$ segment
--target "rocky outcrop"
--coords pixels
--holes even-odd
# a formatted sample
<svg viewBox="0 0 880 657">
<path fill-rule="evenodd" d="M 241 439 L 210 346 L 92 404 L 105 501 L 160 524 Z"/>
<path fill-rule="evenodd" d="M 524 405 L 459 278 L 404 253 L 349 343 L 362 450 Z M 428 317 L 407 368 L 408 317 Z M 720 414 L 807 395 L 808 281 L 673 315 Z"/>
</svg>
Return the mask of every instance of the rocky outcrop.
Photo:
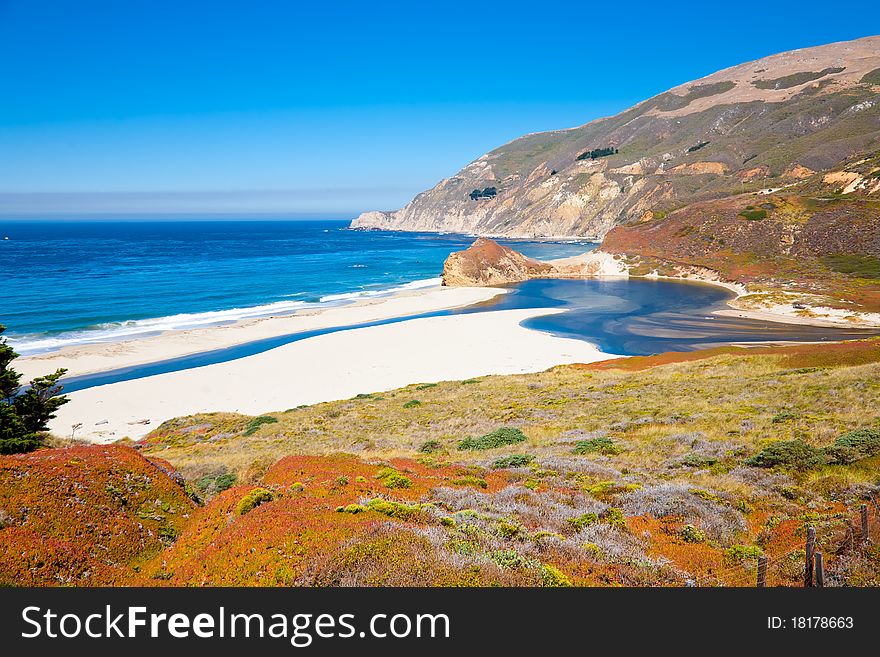
<svg viewBox="0 0 880 657">
<path fill-rule="evenodd" d="M 524 281 L 532 278 L 552 276 L 556 269 L 551 265 L 527 257 L 490 239 L 479 238 L 467 250 L 451 253 L 444 264 L 442 279 L 444 286 L 489 286 Z"/>
<path fill-rule="evenodd" d="M 594 251 L 577 256 L 544 262 L 533 259 L 487 238 L 479 238 L 467 250 L 451 253 L 444 264 L 442 279 L 445 286 L 488 286 L 519 282 L 536 278 L 587 278 L 601 276 L 628 276 L 627 270 L 620 259 L 609 253 Z"/>
<path fill-rule="evenodd" d="M 764 187 L 777 188 L 818 172 L 823 172 L 875 146 L 880 135 L 880 87 L 871 82 L 880 66 L 880 36 L 787 52 L 727 69 L 653 97 L 614 117 L 600 119 L 576 128 L 527 135 L 488 153 L 416 197 L 399 211 L 362 213 L 351 227 L 436 232 L 458 232 L 488 236 L 601 238 L 615 226 L 678 209 L 693 202 L 714 199 Z M 494 195 L 473 194 L 488 188 L 495 190 Z"/>
</svg>

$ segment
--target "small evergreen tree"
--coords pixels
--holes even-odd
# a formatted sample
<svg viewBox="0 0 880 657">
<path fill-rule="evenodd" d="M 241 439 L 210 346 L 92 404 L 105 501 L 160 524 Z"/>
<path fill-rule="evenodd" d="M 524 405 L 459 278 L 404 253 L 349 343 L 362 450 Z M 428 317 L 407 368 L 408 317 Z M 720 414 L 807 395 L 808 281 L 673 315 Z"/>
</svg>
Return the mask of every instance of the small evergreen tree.
<svg viewBox="0 0 880 657">
<path fill-rule="evenodd" d="M 67 372 L 63 369 L 58 369 L 55 373 L 32 380 L 28 388 L 19 395 L 21 375 L 11 367 L 11 363 L 18 355 L 8 344 L 2 334 L 6 327 L 0 324 L 0 454 L 8 454 L 32 451 L 42 445 L 49 421 L 55 417 L 55 411 L 69 400 L 60 394 L 62 386 L 58 384 L 59 379 Z"/>
</svg>

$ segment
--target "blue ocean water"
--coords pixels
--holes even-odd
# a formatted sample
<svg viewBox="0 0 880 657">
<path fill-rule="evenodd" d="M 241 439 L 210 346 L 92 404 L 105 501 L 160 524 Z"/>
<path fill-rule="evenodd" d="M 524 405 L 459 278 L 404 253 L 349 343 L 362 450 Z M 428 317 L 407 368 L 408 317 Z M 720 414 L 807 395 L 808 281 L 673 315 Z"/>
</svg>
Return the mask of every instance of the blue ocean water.
<svg viewBox="0 0 880 657">
<path fill-rule="evenodd" d="M 7 325 L 6 335 L 18 352 L 24 355 L 54 350 L 63 346 L 151 335 L 164 330 L 223 324 L 247 318 L 292 312 L 316 304 L 341 304 L 360 297 L 436 284 L 445 258 L 453 251 L 465 248 L 474 240 L 470 236 L 347 230 L 348 221 L 6 221 L 0 221 L 0 324 Z M 595 244 L 507 241 L 513 247 L 536 258 L 556 258 L 583 253 Z"/>
</svg>

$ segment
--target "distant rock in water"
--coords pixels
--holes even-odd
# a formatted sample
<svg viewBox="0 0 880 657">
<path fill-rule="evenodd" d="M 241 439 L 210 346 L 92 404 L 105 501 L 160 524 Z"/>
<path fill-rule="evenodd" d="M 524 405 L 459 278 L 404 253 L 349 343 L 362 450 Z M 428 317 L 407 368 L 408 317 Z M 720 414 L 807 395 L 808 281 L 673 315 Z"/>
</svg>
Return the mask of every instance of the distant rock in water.
<svg viewBox="0 0 880 657">
<path fill-rule="evenodd" d="M 555 266 L 532 259 L 516 251 L 487 238 L 478 238 L 467 250 L 451 253 L 444 264 L 442 279 L 444 286 L 489 286 L 524 281 L 532 278 L 550 276 L 555 273 Z"/>
</svg>

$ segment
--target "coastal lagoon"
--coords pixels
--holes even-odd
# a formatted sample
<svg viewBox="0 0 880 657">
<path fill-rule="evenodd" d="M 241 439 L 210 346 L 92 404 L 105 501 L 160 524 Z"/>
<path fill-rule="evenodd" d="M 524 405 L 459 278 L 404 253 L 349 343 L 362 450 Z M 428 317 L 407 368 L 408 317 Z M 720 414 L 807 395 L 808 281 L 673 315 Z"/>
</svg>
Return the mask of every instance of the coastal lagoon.
<svg viewBox="0 0 880 657">
<path fill-rule="evenodd" d="M 721 286 L 696 282 L 638 278 L 618 279 L 556 280 L 534 280 L 511 286 L 511 293 L 493 302 L 496 309 L 558 307 L 565 312 L 526 320 L 523 326 L 563 337 L 587 340 L 604 352 L 630 356 L 647 355 L 669 351 L 688 351 L 725 344 L 773 342 L 816 342 L 863 338 L 878 334 L 876 330 L 833 328 L 759 320 L 712 314 L 718 310 L 729 309 L 727 302 L 734 298 L 734 293 Z"/>
</svg>

